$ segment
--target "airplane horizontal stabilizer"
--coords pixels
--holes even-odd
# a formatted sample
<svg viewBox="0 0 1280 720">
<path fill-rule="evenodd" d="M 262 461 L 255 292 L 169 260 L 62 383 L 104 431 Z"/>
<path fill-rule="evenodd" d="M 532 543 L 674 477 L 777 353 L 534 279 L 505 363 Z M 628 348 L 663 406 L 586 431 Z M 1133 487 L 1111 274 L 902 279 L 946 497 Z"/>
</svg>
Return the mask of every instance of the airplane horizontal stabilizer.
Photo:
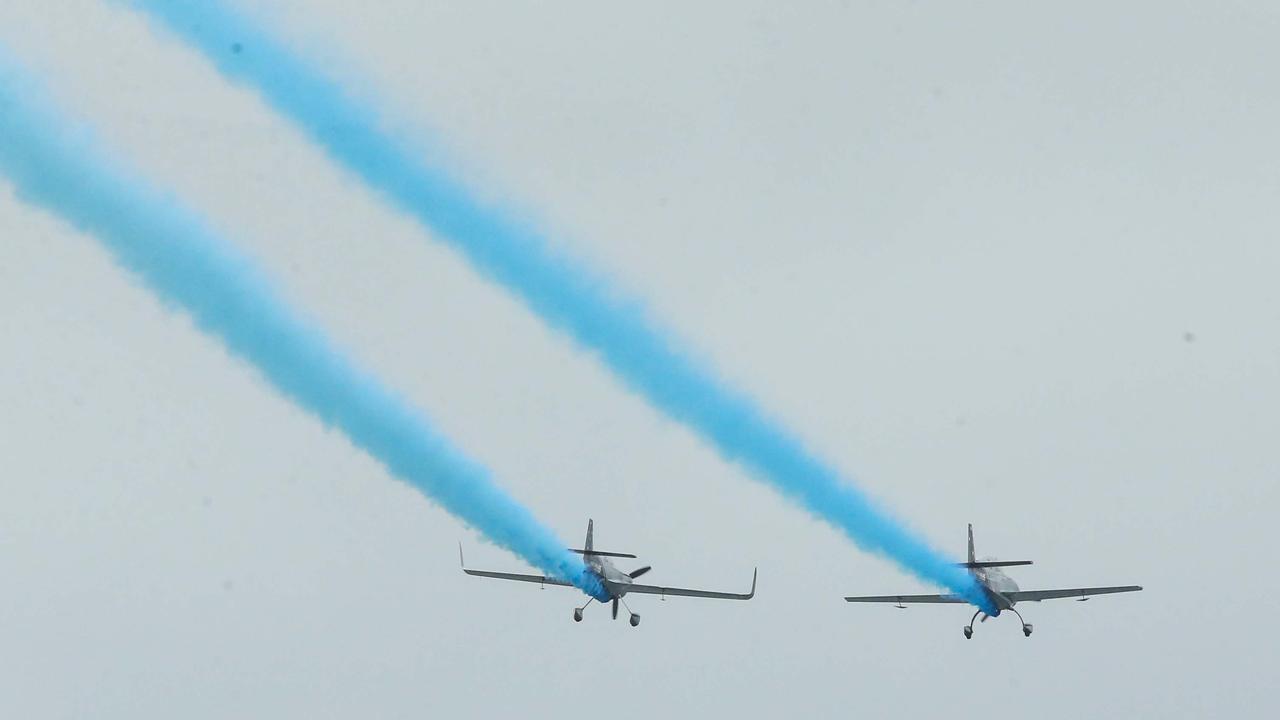
<svg viewBox="0 0 1280 720">
<path fill-rule="evenodd" d="M 959 567 L 970 568 L 985 568 L 1002 567 L 1030 565 L 1034 563 L 1028 560 L 1008 561 L 973 561 L 955 564 Z"/>
<path fill-rule="evenodd" d="M 631 554 L 609 552 L 594 550 L 568 548 L 569 551 L 585 556 L 597 556 L 635 559 L 638 556 Z"/>
</svg>

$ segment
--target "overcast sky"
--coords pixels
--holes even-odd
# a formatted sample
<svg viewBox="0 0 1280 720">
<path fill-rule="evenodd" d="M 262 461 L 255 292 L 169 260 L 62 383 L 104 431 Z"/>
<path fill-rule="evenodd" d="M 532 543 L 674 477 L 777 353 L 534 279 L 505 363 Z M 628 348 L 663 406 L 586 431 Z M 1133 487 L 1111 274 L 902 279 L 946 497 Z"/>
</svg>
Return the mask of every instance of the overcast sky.
<svg viewBox="0 0 1280 720">
<path fill-rule="evenodd" d="M 790 715 L 1263 717 L 1275 713 L 1278 508 L 1276 431 L 1280 424 L 1280 89 L 1280 14 L 1267 3 L 1077 3 L 1046 11 L 1015 3 L 929 3 L 687 4 L 333 2 L 273 1 L 254 11 L 379 104 L 479 192 L 535 219 L 566 247 L 642 298 L 698 352 L 938 547 L 962 555 L 965 522 L 975 523 L 979 554 L 1036 561 L 1014 575 L 1024 588 L 1139 583 L 1143 594 L 1019 606 L 1037 631 L 1029 640 L 1004 616 L 962 638 L 968 610 L 847 605 L 842 594 L 930 591 L 886 561 L 863 553 L 631 396 L 602 367 L 333 164 L 250 93 L 227 84 L 196 54 L 125 8 L 92 0 L 0 4 L 0 40 L 109 146 L 217 223 L 353 356 L 403 393 L 570 544 L 595 517 L 597 547 L 638 554 L 656 583 L 742 591 L 760 566 L 759 596 L 750 603 L 636 597 L 636 630 L 595 606 L 575 625 L 579 593 L 466 577 L 457 570 L 457 541 L 477 567 L 524 570 L 266 385 L 118 269 L 95 241 L 18 202 L 0 179 L 0 716 L 39 718 L 397 717 Z"/>
</svg>

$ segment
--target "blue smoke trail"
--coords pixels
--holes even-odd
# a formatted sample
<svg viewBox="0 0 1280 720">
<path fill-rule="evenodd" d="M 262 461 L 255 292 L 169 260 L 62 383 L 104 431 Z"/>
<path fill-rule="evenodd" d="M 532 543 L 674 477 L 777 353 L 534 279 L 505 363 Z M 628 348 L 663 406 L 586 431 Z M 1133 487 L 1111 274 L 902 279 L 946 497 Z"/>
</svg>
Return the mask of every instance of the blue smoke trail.
<svg viewBox="0 0 1280 720">
<path fill-rule="evenodd" d="M 881 511 L 831 467 L 809 452 L 799 440 L 765 416 L 750 398 L 726 385 L 672 344 L 671 335 L 648 318 L 637 302 L 619 296 L 603 278 L 553 251 L 544 237 L 498 209 L 486 207 L 446 174 L 422 163 L 410 146 L 386 135 L 379 115 L 361 104 L 318 68 L 295 54 L 261 27 L 215 0 L 189 3 L 164 0 L 128 0 L 203 52 L 226 77 L 255 88 L 272 107 L 295 123 L 329 155 L 466 256 L 483 274 L 507 287 L 545 320 L 596 353 L 621 379 L 653 405 L 708 439 L 724 457 L 741 462 L 783 493 L 838 528 L 865 549 L 882 553 L 923 579 L 947 587 L 978 604 L 990 605 L 971 577 Z"/>
<path fill-rule="evenodd" d="M 221 340 L 231 352 L 248 361 L 281 393 L 381 461 L 392 472 L 496 543 L 555 577 L 565 578 L 594 597 L 608 599 L 596 577 L 547 529 L 491 480 L 486 470 L 457 451 L 404 401 L 349 362 L 314 328 L 282 302 L 258 271 L 194 214 L 134 176 L 96 148 L 85 133 L 57 114 L 37 86 L 0 57 L 0 172 L 12 181 L 20 198 L 57 215 L 97 239 L 123 265 L 167 303 L 186 310 L 201 330 Z"/>
</svg>

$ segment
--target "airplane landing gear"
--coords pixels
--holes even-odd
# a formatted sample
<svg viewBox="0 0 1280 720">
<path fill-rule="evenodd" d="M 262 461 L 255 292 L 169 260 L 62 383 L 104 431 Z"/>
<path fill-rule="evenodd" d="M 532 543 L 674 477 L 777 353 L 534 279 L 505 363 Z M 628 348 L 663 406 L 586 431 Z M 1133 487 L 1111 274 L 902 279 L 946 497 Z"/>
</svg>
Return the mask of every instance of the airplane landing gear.
<svg viewBox="0 0 1280 720">
<path fill-rule="evenodd" d="M 1031 635 L 1033 630 L 1033 626 L 1025 621 L 1017 610 L 1011 607 L 1009 609 L 1014 612 L 1022 623 L 1022 629 L 1024 636 L 1029 638 Z"/>
<path fill-rule="evenodd" d="M 964 626 L 963 631 L 965 639 L 971 639 L 974 631 L 974 621 L 981 617 L 981 621 L 985 621 L 988 617 L 979 610 L 975 612 L 968 625 Z M 1034 628 L 1030 623 L 1026 623 L 1018 611 L 1011 607 L 1006 608 L 1013 612 L 1019 619 L 1022 623 L 1022 629 L 1024 636 L 1030 637 Z"/>
<path fill-rule="evenodd" d="M 982 610 L 977 610 L 971 618 L 970 623 L 964 627 L 963 631 L 965 639 L 971 639 L 973 632 L 973 622 L 982 614 Z M 985 621 L 985 616 L 983 616 L 983 620 Z"/>
<path fill-rule="evenodd" d="M 626 605 L 625 600 L 619 599 L 622 604 L 627 610 L 630 616 L 629 619 L 629 623 L 631 627 L 637 627 L 640 623 L 640 615 L 635 613 Z"/>
<path fill-rule="evenodd" d="M 573 614 L 573 618 L 575 622 L 581 622 L 583 618 L 583 612 L 587 606 L 588 606 L 593 602 L 594 598 L 590 598 L 583 606 L 579 608 L 575 608 Z"/>
</svg>

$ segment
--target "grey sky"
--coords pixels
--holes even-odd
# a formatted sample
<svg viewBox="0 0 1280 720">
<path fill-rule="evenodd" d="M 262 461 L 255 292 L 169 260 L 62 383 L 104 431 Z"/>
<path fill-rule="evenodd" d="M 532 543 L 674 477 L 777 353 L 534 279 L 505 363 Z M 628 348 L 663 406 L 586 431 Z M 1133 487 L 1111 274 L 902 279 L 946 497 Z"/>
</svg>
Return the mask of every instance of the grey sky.
<svg viewBox="0 0 1280 720">
<path fill-rule="evenodd" d="M 976 523 L 979 553 L 1037 560 L 1016 577 L 1024 587 L 1141 582 L 1137 596 L 1027 606 L 1031 641 L 1003 618 L 962 639 L 962 609 L 847 607 L 840 594 L 919 590 L 918 584 L 776 497 L 625 392 L 600 368 L 339 171 L 250 95 L 223 83 L 198 57 L 118 6 L 65 0 L 0 7 L 0 41 L 48 79 L 62 104 L 91 121 L 104 141 L 219 223 L 351 352 L 411 398 L 570 543 L 595 516 L 600 546 L 638 553 L 660 582 L 738 588 L 761 566 L 760 596 L 746 604 L 639 599 L 639 631 L 595 612 L 573 625 L 575 593 L 490 583 L 458 574 L 453 545 L 464 538 L 476 565 L 520 568 L 285 401 L 116 269 L 94 243 L 0 193 L 0 316 L 8 340 L 0 357 L 0 563 L 7 592 L 0 618 L 0 714 L 17 717 L 384 717 L 673 713 L 1030 715 L 1271 715 L 1279 584 L 1263 562 L 1276 543 L 1280 245 L 1276 12 L 1265 5 L 1081 4 L 1045 12 L 1014 4 L 814 4 L 812 8 L 568 4 L 272 3 L 263 12 L 446 149 L 457 172 L 530 214 L 649 303 L 702 353 L 928 538 L 960 554 L 965 521 Z"/>
</svg>

